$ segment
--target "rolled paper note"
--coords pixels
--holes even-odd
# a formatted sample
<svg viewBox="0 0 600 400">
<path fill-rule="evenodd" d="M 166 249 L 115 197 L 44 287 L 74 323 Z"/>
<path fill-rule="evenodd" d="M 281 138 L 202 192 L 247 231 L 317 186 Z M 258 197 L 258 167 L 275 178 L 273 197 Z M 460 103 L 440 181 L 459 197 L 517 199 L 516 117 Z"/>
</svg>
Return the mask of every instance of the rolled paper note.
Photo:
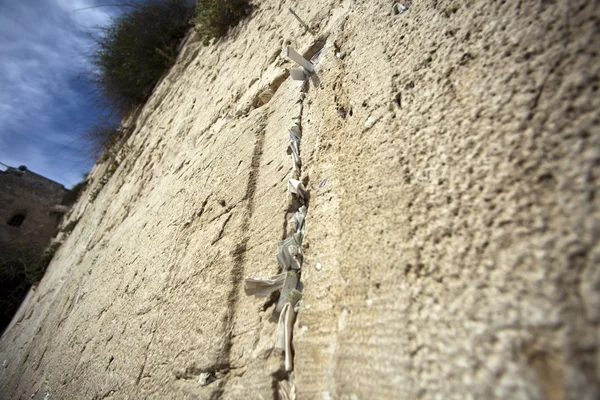
<svg viewBox="0 0 600 400">
<path fill-rule="evenodd" d="M 295 289 L 289 293 L 279 318 L 277 331 L 276 348 L 283 349 L 285 353 L 285 365 L 286 371 L 291 371 L 293 368 L 291 343 L 292 339 L 293 326 L 296 314 L 295 309 L 296 305 L 302 297 L 302 293 Z"/>
<path fill-rule="evenodd" d="M 278 399 L 281 400 L 291 400 L 296 399 L 295 392 L 295 388 L 293 384 L 289 381 L 287 380 L 280 380 L 282 381 L 278 381 Z"/>
<path fill-rule="evenodd" d="M 267 89 L 265 90 L 259 94 L 259 98 L 263 104 L 267 104 L 272 98 L 274 94 L 273 90 L 269 89 Z"/>
<path fill-rule="evenodd" d="M 300 172 L 301 165 L 301 161 L 299 156 L 296 153 L 292 152 L 292 167 L 293 171 Z"/>
</svg>

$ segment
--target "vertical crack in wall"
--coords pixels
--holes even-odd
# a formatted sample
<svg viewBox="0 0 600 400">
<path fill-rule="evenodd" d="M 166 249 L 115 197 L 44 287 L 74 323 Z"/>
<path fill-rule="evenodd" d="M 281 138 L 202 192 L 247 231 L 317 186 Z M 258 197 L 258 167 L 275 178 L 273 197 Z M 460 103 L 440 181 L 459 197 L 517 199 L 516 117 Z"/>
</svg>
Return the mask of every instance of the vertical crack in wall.
<svg viewBox="0 0 600 400">
<path fill-rule="evenodd" d="M 285 367 L 282 373 L 277 373 L 273 375 L 273 380 L 274 400 L 283 399 L 294 398 L 295 386 L 293 374 L 293 370 L 286 373 Z M 309 207 L 309 193 L 307 190 L 303 199 L 299 196 L 292 196 L 284 213 L 283 232 L 282 240 L 295 234 L 295 228 L 289 229 L 288 220 L 303 206 Z M 302 87 L 301 93 L 298 102 L 298 114 L 292 119 L 304 138 L 304 133 L 302 130 L 302 118 L 305 98 L 308 86 L 308 79 Z M 304 166 L 300 156 L 300 163 L 293 170 L 291 175 L 293 179 L 300 180 L 305 186 L 307 183 L 307 177 L 303 177 L 302 170 Z M 291 366 L 295 366 L 295 353 L 292 345 Z M 300 288 L 301 274 L 301 269 L 298 272 L 298 282 Z M 301 156 L 301 139 L 298 146 L 299 152 Z"/>
<path fill-rule="evenodd" d="M 305 99 L 311 82 L 318 87 L 320 80 L 315 71 L 304 82 L 299 96 L 297 114 L 292 119 L 297 130 L 293 128 L 290 131 L 290 143 L 288 151 L 292 158 L 292 169 L 291 178 L 288 185 L 292 184 L 293 179 L 300 181 L 298 192 L 288 187 L 291 193 L 297 193 L 292 195 L 284 213 L 282 239 L 285 241 L 301 232 L 301 238 L 298 244 L 300 248 L 296 250 L 299 258 L 299 266 L 297 272 L 297 281 L 296 290 L 302 289 L 301 278 L 303 260 L 302 249 L 302 243 L 304 235 L 304 231 L 310 199 L 310 194 L 306 189 L 309 182 L 308 175 L 302 173 L 304 165 L 301 156 L 302 152 L 301 147 L 302 140 L 305 135 L 302 129 L 302 121 Z M 296 391 L 293 372 L 295 361 L 295 354 L 293 346 L 293 326 L 295 326 L 296 310 L 296 302 L 289 302 L 287 316 L 283 310 L 278 320 L 281 325 L 281 318 L 292 318 L 289 336 L 286 339 L 286 346 L 284 350 L 285 366 L 273 374 L 273 394 L 275 399 L 286 399 L 295 398 Z M 303 55 L 315 64 L 326 41 L 326 37 L 320 37 Z M 303 221 L 300 225 L 290 227 L 288 222 L 290 218 L 296 219 L 295 213 L 300 212 L 301 207 L 305 207 Z M 291 296 L 293 292 L 285 293 L 283 287 L 280 296 Z M 284 265 L 280 263 L 280 270 L 288 271 Z M 280 347 L 279 340 L 280 332 L 278 332 L 278 343 L 276 347 Z M 282 242 L 280 253 L 284 251 Z M 278 331 L 283 326 L 278 325 Z M 291 266 L 292 270 L 296 267 Z"/>
</svg>

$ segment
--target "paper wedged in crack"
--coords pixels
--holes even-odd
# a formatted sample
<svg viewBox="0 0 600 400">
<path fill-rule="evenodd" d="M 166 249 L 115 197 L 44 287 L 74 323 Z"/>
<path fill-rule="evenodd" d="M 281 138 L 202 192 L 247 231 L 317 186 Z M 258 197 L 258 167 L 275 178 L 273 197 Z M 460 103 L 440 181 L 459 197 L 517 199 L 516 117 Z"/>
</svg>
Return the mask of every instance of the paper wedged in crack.
<svg viewBox="0 0 600 400">
<path fill-rule="evenodd" d="M 281 311 L 288 298 L 292 291 L 296 289 L 298 282 L 299 278 L 297 273 L 293 270 L 286 273 L 285 280 L 281 289 L 280 297 L 275 310 L 276 313 Z"/>
<path fill-rule="evenodd" d="M 306 190 L 304 186 L 299 180 L 293 179 L 289 179 L 288 184 L 288 190 L 289 192 L 298 196 L 303 199 L 307 198 L 306 197 Z"/>
<path fill-rule="evenodd" d="M 293 171 L 298 172 L 300 172 L 300 169 L 302 165 L 301 160 L 298 154 L 293 151 L 292 151 L 291 155 L 292 161 L 292 167 Z"/>
<path fill-rule="evenodd" d="M 299 157 L 300 152 L 299 147 L 298 141 L 296 139 L 292 138 L 291 137 L 290 142 L 287 152 L 289 154 L 294 154 Z"/>
<path fill-rule="evenodd" d="M 281 268 L 285 270 L 292 269 L 300 269 L 302 265 L 302 252 L 301 248 L 304 234 L 300 231 L 289 237 L 280 243 L 280 249 L 276 257 Z"/>
<path fill-rule="evenodd" d="M 295 307 L 302 297 L 302 293 L 299 291 L 294 289 L 287 296 L 278 321 L 277 336 L 275 348 L 283 349 L 285 353 L 285 365 L 286 371 L 291 371 L 293 368 L 291 343 L 293 327 L 296 314 Z"/>
<path fill-rule="evenodd" d="M 296 399 L 295 392 L 295 388 L 293 384 L 292 385 L 288 380 L 278 381 L 278 400 L 294 400 Z"/>
<path fill-rule="evenodd" d="M 302 131 L 299 125 L 296 123 L 289 131 L 290 138 L 296 142 L 298 147 L 299 148 L 302 137 Z"/>
<path fill-rule="evenodd" d="M 266 277 L 258 277 L 254 278 L 250 277 L 245 278 L 244 287 L 246 295 L 253 295 L 257 297 L 267 297 L 273 292 L 282 288 L 284 284 L 286 277 L 286 272 L 280 274 L 272 276 Z"/>
<path fill-rule="evenodd" d="M 299 142 L 300 140 L 297 135 L 290 131 L 290 142 L 287 151 L 287 153 L 291 155 L 292 159 L 292 167 L 294 171 L 300 172 L 300 167 L 302 166 L 302 162 L 300 156 Z"/>
<path fill-rule="evenodd" d="M 294 228 L 297 232 L 301 231 L 304 233 L 305 220 L 306 218 L 307 210 L 306 206 L 302 206 L 296 212 L 292 218 L 292 222 L 294 226 Z"/>
<path fill-rule="evenodd" d="M 291 76 L 293 80 L 300 81 L 305 81 L 308 77 L 308 73 L 304 68 L 300 67 L 291 67 L 289 70 Z"/>
</svg>

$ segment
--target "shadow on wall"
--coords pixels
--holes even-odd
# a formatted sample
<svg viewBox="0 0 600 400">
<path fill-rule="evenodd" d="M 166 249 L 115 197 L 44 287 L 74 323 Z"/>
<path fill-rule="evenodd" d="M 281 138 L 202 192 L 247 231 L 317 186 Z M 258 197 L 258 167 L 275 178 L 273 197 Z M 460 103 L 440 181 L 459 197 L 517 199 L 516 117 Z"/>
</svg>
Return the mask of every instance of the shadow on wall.
<svg viewBox="0 0 600 400">
<path fill-rule="evenodd" d="M 57 250 L 60 248 L 61 242 L 53 242 L 43 251 L 41 255 L 31 253 L 28 247 L 21 248 L 19 252 L 14 250 L 9 254 L 5 251 L 0 253 L 0 332 L 3 332 L 9 324 L 32 286 L 38 284 L 43 277 L 48 266 Z"/>
<path fill-rule="evenodd" d="M 18 262 L 8 263 L 4 262 L 0 269 L 0 332 L 3 332 L 10 323 L 12 319 L 28 292 L 31 286 L 27 281 L 23 268 Z"/>
</svg>

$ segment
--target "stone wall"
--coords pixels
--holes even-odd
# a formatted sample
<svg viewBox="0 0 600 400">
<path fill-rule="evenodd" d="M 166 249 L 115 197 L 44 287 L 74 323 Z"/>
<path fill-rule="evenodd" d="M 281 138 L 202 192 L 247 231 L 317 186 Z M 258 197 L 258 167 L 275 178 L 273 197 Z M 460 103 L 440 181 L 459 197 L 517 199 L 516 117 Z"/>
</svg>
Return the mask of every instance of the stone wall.
<svg viewBox="0 0 600 400">
<path fill-rule="evenodd" d="M 56 206 L 60 205 L 65 195 L 68 191 L 64 186 L 28 170 L 22 171 L 15 168 L 9 168 L 4 171 L 0 171 L 0 252 L 2 259 L 31 259 L 39 256 L 55 234 L 62 213 L 56 211 Z M 22 214 L 26 217 L 19 228 L 8 224 L 12 217 L 18 214 Z"/>
<path fill-rule="evenodd" d="M 7 366 L 0 370 L 0 391 L 10 398 L 202 398 L 273 398 L 281 382 L 293 382 L 297 399 L 593 399 L 598 397 L 598 323 L 600 316 L 598 178 L 600 171 L 598 1 L 525 1 L 512 2 L 433 0 L 414 1 L 406 13 L 393 14 L 391 1 L 264 1 L 228 38 L 206 48 L 190 39 L 175 65 L 140 112 L 133 133 L 119 154 L 117 171 L 106 181 L 107 164 L 98 163 L 90 175 L 91 183 L 69 217 L 80 221 L 58 252 L 42 282 L 25 303 L 0 341 L 0 358 Z M 309 201 L 302 273 L 303 299 L 294 329 L 294 372 L 286 375 L 275 342 L 274 300 L 245 296 L 243 277 L 276 274 L 279 242 L 288 234 L 290 197 L 285 186 L 292 176 L 288 130 L 299 119 L 302 127 L 302 170 Z M 323 45 L 313 80 L 302 97 L 302 84 L 286 77 L 291 63 L 280 55 L 287 43 L 305 55 Z M 291 6 L 310 28 L 307 32 L 288 11 Z M 274 94 L 266 105 L 259 101 L 268 88 Z"/>
</svg>

